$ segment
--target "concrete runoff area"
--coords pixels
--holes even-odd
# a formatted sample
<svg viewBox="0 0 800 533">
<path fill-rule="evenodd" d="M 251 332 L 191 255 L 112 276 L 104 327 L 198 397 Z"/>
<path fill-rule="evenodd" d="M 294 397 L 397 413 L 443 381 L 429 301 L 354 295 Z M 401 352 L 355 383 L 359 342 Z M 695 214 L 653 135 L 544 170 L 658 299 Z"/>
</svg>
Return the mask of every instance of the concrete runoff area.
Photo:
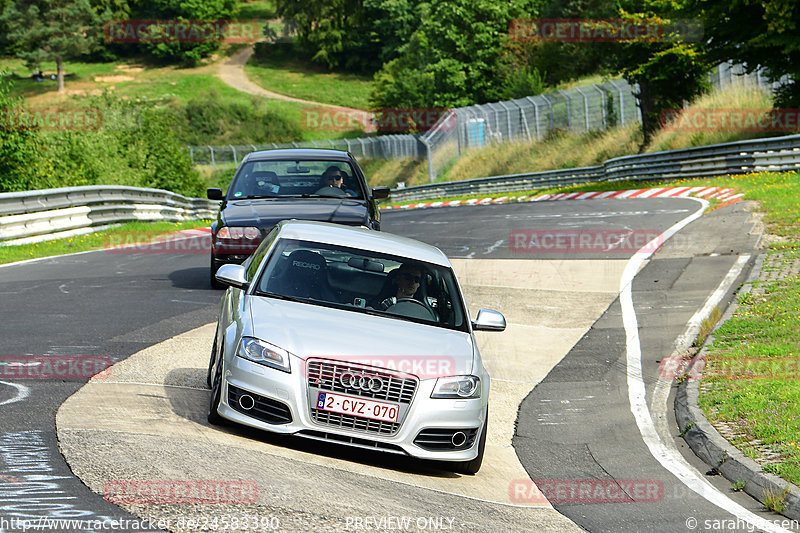
<svg viewBox="0 0 800 533">
<path fill-rule="evenodd" d="M 113 366 L 107 378 L 95 378 L 62 405 L 56 418 L 61 451 L 73 470 L 93 491 L 103 495 L 106 483 L 121 480 L 250 480 L 258 483 L 258 502 L 201 505 L 127 503 L 122 506 L 136 515 L 176 519 L 180 516 L 258 515 L 278 517 L 282 530 L 330 530 L 353 529 L 366 518 L 440 517 L 455 530 L 497 531 L 504 530 L 580 531 L 576 525 L 553 509 L 544 498 L 520 504 L 511 495 L 512 484 L 531 481 L 511 445 L 520 403 L 578 341 L 616 298 L 626 259 L 569 261 L 551 260 L 453 259 L 472 317 L 482 306 L 499 310 L 507 316 L 508 328 L 504 333 L 476 332 L 483 358 L 492 378 L 489 431 L 483 467 L 476 476 L 462 476 L 414 459 L 285 436 L 237 426 L 226 428 L 212 427 L 205 421 L 208 399 L 205 377 L 215 325 L 211 323 L 146 349 Z M 171 530 L 185 530 L 173 524 Z"/>
</svg>

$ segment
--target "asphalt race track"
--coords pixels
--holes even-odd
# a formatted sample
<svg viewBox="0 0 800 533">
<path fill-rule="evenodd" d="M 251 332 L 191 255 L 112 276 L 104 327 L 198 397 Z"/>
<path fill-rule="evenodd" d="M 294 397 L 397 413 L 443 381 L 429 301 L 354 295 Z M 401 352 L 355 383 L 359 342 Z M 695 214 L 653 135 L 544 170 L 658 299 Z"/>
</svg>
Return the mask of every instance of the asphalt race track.
<svg viewBox="0 0 800 533">
<path fill-rule="evenodd" d="M 753 531 L 753 517 L 772 520 L 779 517 L 758 511 L 761 506 L 718 477 L 704 476 L 705 469 L 685 447 L 671 414 L 670 387 L 662 366 L 689 320 L 732 271 L 722 306 L 747 274 L 757 252 L 749 214 L 740 203 L 707 214 L 683 228 L 642 264 L 628 291 L 631 306 L 620 288 L 638 241 L 609 246 L 608 235 L 659 235 L 703 208 L 690 198 L 553 202 L 384 212 L 383 229 L 437 245 L 452 258 L 473 316 L 480 306 L 503 311 L 509 322 L 508 332 L 478 336 L 493 379 L 490 437 L 484 468 L 475 476 L 450 475 L 433 465 L 237 428 L 213 428 L 203 421 L 208 398 L 204 367 L 210 348 L 209 324 L 215 321 L 220 294 L 207 286 L 208 253 L 93 252 L 0 267 L 2 342 L 0 361 L 26 361 L 40 369 L 52 359 L 118 363 L 78 393 L 88 376 L 54 372 L 34 380 L 33 370 L 0 366 L 0 533 L 21 530 L 1 519 L 51 517 L 90 520 L 168 518 L 174 531 L 202 530 L 210 515 L 244 517 L 249 510 L 274 519 L 257 527 L 243 522 L 228 530 L 395 531 L 446 529 L 457 531 L 540 530 L 563 531 L 703 531 L 721 523 L 726 531 Z M 257 500 L 248 505 L 113 505 L 101 496 L 109 480 L 253 480 L 259 487 Z M 644 430 L 628 392 L 632 378 L 644 383 L 643 401 L 655 422 L 657 437 Z M 630 313 L 635 314 L 641 358 L 641 375 L 631 377 Z M 580 233 L 606 246 L 574 246 L 553 240 L 556 233 Z M 720 492 L 675 477 L 683 467 L 679 456 Z M 677 457 L 656 459 L 652 451 L 662 445 Z M 118 531 L 159 530 L 156 521 Z M 196 523 L 180 522 L 182 514 L 194 516 Z"/>
</svg>

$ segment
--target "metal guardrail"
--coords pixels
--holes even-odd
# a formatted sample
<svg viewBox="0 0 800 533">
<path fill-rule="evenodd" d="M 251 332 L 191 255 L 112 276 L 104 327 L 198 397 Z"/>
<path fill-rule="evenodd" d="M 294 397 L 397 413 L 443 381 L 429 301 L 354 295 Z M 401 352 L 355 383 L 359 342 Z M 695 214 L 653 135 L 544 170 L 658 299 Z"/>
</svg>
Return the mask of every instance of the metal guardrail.
<svg viewBox="0 0 800 533">
<path fill-rule="evenodd" d="M 71 236 L 90 232 L 116 224 L 133 221 L 167 221 L 176 222 L 195 219 L 215 218 L 219 203 L 200 198 L 188 198 L 165 190 L 118 186 L 85 186 L 0 194 L 0 244 L 17 244 Z"/>
<path fill-rule="evenodd" d="M 595 182 L 691 178 L 762 171 L 800 170 L 800 134 L 781 137 L 751 140 L 616 158 L 595 166 L 502 176 L 417 186 L 392 190 L 391 201 L 396 202 L 436 199 L 455 196 L 494 194 L 565 186 Z M 89 186 L 0 194 L 0 244 L 32 242 L 94 231 L 110 224 L 139 220 L 177 221 L 215 217 L 218 203 L 200 198 L 188 198 L 164 190 L 117 186 Z"/>
<path fill-rule="evenodd" d="M 393 189 L 390 197 L 392 202 L 399 202 L 436 199 L 458 196 L 493 194 L 567 186 L 595 182 L 630 180 L 680 179 L 764 171 L 800 170 L 800 134 L 781 137 L 743 141 L 677 150 L 622 157 L 611 159 L 598 166 L 490 177 Z"/>
</svg>

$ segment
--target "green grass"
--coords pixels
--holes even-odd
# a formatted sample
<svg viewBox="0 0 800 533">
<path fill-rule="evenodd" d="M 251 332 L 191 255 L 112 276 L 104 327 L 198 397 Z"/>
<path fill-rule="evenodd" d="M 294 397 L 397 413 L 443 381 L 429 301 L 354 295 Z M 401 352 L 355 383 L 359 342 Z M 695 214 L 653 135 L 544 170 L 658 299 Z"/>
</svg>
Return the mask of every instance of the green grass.
<svg viewBox="0 0 800 533">
<path fill-rule="evenodd" d="M 182 230 L 195 228 L 208 227 L 212 221 L 206 220 L 188 221 L 179 223 L 161 222 L 133 222 L 123 224 L 117 227 L 98 232 L 66 238 L 31 244 L 0 246 L 0 263 L 10 263 L 19 261 L 106 248 L 112 245 L 120 243 L 146 242 L 159 236 Z"/>
<path fill-rule="evenodd" d="M 266 20 L 275 18 L 277 16 L 276 11 L 275 0 L 241 0 L 239 3 L 239 11 L 238 20 Z"/>
<path fill-rule="evenodd" d="M 66 64 L 66 71 L 75 73 L 74 77 L 67 78 L 66 85 L 67 95 L 58 95 L 56 81 L 46 80 L 40 83 L 30 80 L 16 80 L 11 94 L 25 98 L 31 107 L 44 106 L 80 101 L 87 94 L 95 94 L 107 90 L 118 96 L 134 100 L 154 102 L 159 105 L 167 105 L 173 103 L 184 103 L 205 93 L 214 92 L 223 100 L 252 106 L 254 101 L 265 109 L 276 113 L 295 123 L 302 124 L 306 121 L 307 105 L 292 102 L 270 99 L 263 99 L 238 91 L 224 83 L 215 75 L 216 65 L 208 65 L 194 69 L 183 69 L 172 66 L 149 66 L 134 62 L 124 63 L 89 63 L 71 62 Z M 303 139 L 286 139 L 282 142 L 321 140 L 362 136 L 363 131 L 339 131 L 335 132 L 303 129 Z M 0 60 L 0 69 L 5 69 L 22 76 L 28 76 L 29 72 L 21 60 L 5 58 Z M 43 70 L 47 73 L 55 69 L 55 64 L 44 63 Z"/>
<path fill-rule="evenodd" d="M 331 72 L 304 59 L 296 56 L 292 51 L 292 47 L 280 44 L 260 46 L 256 49 L 260 52 L 253 55 L 245 68 L 248 77 L 255 83 L 268 90 L 281 94 L 302 99 L 360 109 L 368 109 L 368 99 L 372 86 L 372 77 Z"/>
</svg>

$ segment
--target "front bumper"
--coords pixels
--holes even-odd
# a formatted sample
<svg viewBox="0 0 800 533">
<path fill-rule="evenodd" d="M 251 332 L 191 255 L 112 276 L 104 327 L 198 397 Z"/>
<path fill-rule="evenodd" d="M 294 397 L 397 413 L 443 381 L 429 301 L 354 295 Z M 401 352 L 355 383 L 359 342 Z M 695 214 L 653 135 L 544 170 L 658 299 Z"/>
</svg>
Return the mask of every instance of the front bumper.
<svg viewBox="0 0 800 533">
<path fill-rule="evenodd" d="M 263 366 L 235 356 L 224 367 L 222 397 L 218 411 L 221 416 L 237 423 L 277 433 L 290 434 L 358 447 L 405 454 L 422 459 L 449 461 L 470 461 L 478 455 L 478 435 L 486 422 L 485 417 L 488 393 L 488 382 L 484 384 L 482 398 L 462 400 L 430 398 L 436 379 L 419 380 L 412 401 L 402 409 L 398 428 L 388 434 L 322 423 L 314 420 L 308 400 L 315 395 L 314 389 L 309 390 L 305 366 L 288 373 Z M 449 429 L 452 433 L 464 432 L 468 440 L 464 445 L 444 450 L 441 445 L 430 445 L 430 435 L 446 435 Z M 246 410 L 236 403 L 243 391 L 258 399 L 259 407 Z M 288 416 L 281 418 L 284 409 Z M 365 424 L 353 424 L 362 428 Z M 246 408 L 251 405 L 247 399 Z"/>
</svg>

